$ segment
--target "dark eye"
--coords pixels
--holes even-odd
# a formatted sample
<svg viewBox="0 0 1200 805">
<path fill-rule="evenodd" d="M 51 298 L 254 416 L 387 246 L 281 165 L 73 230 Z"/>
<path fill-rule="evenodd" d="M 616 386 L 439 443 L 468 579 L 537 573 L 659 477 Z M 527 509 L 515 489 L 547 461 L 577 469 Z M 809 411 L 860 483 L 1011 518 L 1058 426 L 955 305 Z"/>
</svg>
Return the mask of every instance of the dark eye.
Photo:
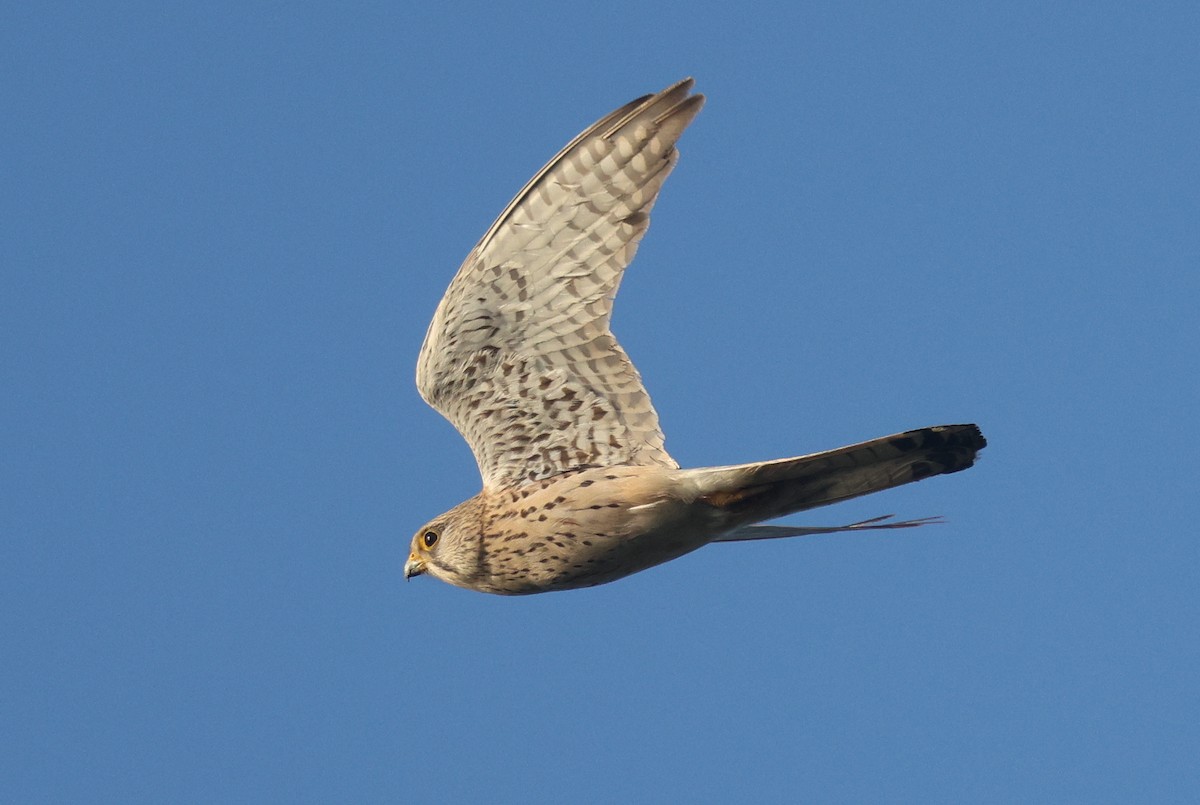
<svg viewBox="0 0 1200 805">
<path fill-rule="evenodd" d="M 423 543 L 426 548 L 432 548 L 438 540 L 439 536 L 437 532 L 430 530 L 424 533 L 422 537 Z"/>
</svg>

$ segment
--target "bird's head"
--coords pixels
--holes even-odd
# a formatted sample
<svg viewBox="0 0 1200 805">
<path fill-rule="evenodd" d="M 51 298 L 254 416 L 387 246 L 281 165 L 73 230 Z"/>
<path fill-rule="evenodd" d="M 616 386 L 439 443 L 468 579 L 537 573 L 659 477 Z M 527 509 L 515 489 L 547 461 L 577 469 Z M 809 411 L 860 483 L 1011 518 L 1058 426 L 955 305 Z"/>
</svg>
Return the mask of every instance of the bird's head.
<svg viewBox="0 0 1200 805">
<path fill-rule="evenodd" d="M 454 585 L 471 588 L 483 571 L 481 507 L 477 498 L 471 498 L 427 523 L 418 530 L 411 541 L 409 556 L 404 566 L 404 575 L 406 579 L 425 574 Z"/>
</svg>

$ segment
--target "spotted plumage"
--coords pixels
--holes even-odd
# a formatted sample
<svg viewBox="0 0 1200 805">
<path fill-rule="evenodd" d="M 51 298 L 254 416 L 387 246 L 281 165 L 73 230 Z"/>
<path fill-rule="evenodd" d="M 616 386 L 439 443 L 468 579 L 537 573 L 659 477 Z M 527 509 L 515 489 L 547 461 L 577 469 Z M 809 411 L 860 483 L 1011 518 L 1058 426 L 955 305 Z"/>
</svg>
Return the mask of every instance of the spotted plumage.
<svg viewBox="0 0 1200 805">
<path fill-rule="evenodd" d="M 616 109 L 579 135 L 532 178 L 470 252 L 435 312 L 418 359 L 417 382 L 421 395 L 459 430 L 473 450 L 483 481 L 483 491 L 425 525 L 413 538 L 405 577 L 426 573 L 459 586 L 490 593 L 519 594 L 584 587 L 608 582 L 685 554 L 708 543 L 870 529 L 915 527 L 931 519 L 884 523 L 885 517 L 839 527 L 761 526 L 759 522 L 971 466 L 985 440 L 974 424 L 925 428 L 819 454 L 739 466 L 681 469 L 666 451 L 659 421 L 638 373 L 608 328 L 621 277 L 648 225 L 650 211 L 678 156 L 675 143 L 704 103 L 689 79 Z"/>
</svg>

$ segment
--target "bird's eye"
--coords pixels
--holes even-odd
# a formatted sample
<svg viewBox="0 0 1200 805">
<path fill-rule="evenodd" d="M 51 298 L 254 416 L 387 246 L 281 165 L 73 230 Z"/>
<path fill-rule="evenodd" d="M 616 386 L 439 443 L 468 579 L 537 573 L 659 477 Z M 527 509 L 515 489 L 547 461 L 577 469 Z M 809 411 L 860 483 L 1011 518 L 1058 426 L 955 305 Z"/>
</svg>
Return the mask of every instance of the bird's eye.
<svg viewBox="0 0 1200 805">
<path fill-rule="evenodd" d="M 429 530 L 423 534 L 422 539 L 424 545 L 426 549 L 432 548 L 438 540 L 439 536 L 437 532 Z"/>
</svg>

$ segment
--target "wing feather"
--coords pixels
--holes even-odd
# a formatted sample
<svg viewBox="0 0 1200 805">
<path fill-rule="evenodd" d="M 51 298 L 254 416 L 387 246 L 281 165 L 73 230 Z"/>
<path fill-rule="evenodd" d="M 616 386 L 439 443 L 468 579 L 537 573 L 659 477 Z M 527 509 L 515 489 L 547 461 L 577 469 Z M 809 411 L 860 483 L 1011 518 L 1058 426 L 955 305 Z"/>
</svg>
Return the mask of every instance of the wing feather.
<svg viewBox="0 0 1200 805">
<path fill-rule="evenodd" d="M 457 428 L 472 448 L 486 487 L 505 486 L 549 477 L 583 467 L 634 464 L 678 466 L 666 452 L 658 419 L 639 374 L 609 329 L 613 301 L 623 274 L 648 226 L 650 211 L 677 158 L 676 141 L 701 108 L 704 96 L 689 94 L 693 84 L 689 78 L 653 95 L 644 96 L 610 113 L 577 136 L 526 184 L 466 258 L 434 314 L 417 362 L 417 384 L 422 397 Z"/>
</svg>

